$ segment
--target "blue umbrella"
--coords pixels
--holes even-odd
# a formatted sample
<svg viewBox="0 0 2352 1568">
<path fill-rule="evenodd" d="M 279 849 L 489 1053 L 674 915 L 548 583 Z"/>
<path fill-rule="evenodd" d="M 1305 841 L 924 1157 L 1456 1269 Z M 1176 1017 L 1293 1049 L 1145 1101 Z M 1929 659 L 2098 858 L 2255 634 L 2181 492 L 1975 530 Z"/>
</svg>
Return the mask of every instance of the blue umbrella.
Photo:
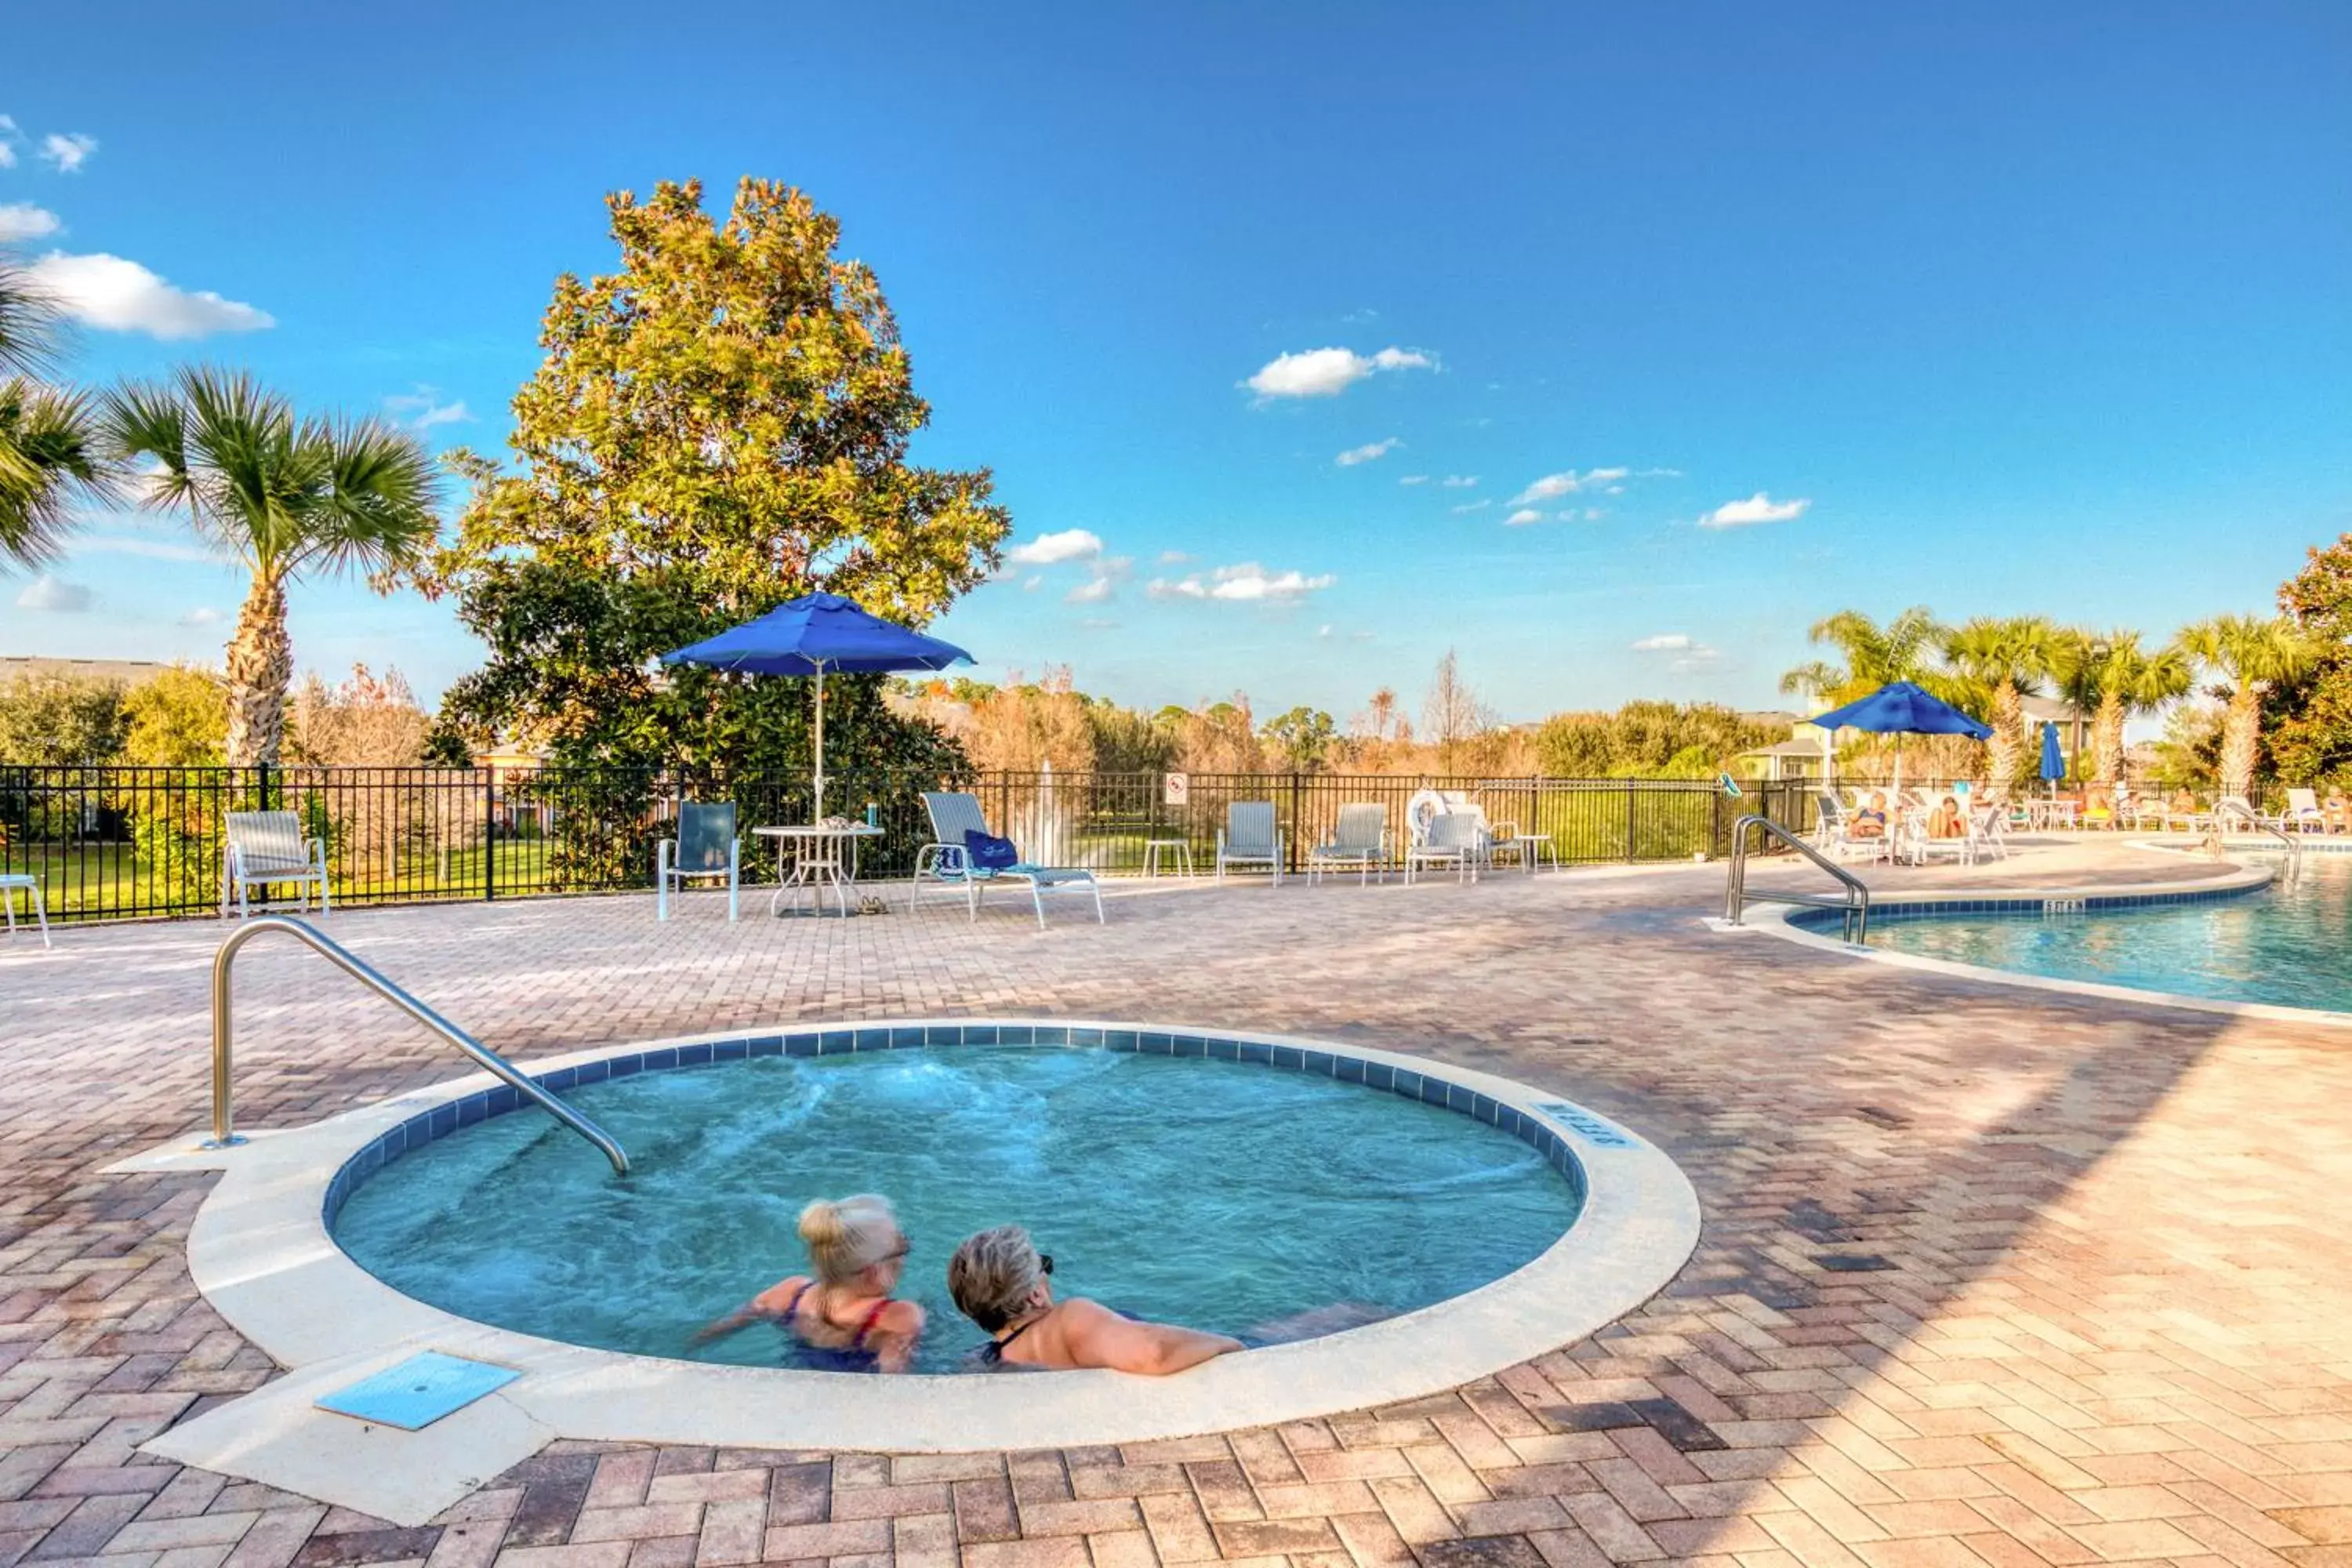
<svg viewBox="0 0 2352 1568">
<path fill-rule="evenodd" d="M 1849 727 L 1877 733 L 1932 734 L 1964 734 L 1983 742 L 1992 736 L 1993 729 L 1910 682 L 1899 680 L 1853 702 L 1815 717 L 1810 721 L 1832 738 L 1837 728 Z M 1894 787 L 1900 791 L 1901 754 L 1897 750 Z"/>
<path fill-rule="evenodd" d="M 819 592 L 786 603 L 751 621 L 661 657 L 664 664 L 689 663 L 738 672 L 814 677 L 815 680 L 814 773 L 815 816 L 824 816 L 824 677 L 828 671 L 875 672 L 942 669 L 960 662 L 974 662 L 964 649 L 875 616 L 844 596 Z"/>
<path fill-rule="evenodd" d="M 2053 721 L 2044 721 L 2042 737 L 2039 775 L 2045 783 L 2054 784 L 2065 775 L 2066 764 L 2061 750 L 2058 725 Z"/>
</svg>

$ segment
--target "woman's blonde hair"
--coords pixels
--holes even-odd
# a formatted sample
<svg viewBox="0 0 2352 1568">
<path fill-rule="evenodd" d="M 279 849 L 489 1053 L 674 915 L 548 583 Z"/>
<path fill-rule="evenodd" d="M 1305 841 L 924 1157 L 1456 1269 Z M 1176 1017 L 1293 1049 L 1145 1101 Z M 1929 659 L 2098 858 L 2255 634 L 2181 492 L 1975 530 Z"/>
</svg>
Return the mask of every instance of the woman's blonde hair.
<svg viewBox="0 0 2352 1568">
<path fill-rule="evenodd" d="M 887 1260 L 901 1244 L 902 1234 L 887 1200 L 877 1194 L 858 1194 L 837 1200 L 818 1200 L 808 1205 L 799 1215 L 798 1230 L 821 1283 L 841 1285 L 877 1264 Z"/>
<path fill-rule="evenodd" d="M 1040 1258 L 1024 1228 L 1009 1225 L 982 1232 L 967 1238 L 956 1250 L 948 1266 L 948 1285 L 958 1309 L 983 1331 L 992 1334 L 1013 1320 L 1045 1277 Z"/>
</svg>

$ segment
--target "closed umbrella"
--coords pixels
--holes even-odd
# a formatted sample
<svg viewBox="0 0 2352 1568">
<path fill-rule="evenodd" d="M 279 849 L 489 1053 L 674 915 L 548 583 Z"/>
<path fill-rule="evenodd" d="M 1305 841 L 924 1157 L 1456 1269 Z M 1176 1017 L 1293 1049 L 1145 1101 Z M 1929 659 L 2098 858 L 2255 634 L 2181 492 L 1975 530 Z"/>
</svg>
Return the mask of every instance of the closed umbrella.
<svg viewBox="0 0 2352 1568">
<path fill-rule="evenodd" d="M 845 597 L 820 591 L 789 602 L 748 623 L 661 657 L 664 664 L 688 663 L 748 673 L 814 677 L 815 682 L 814 742 L 815 818 L 824 817 L 824 677 L 828 671 L 858 673 L 942 669 L 960 662 L 974 662 L 963 649 L 876 616 Z"/>
<path fill-rule="evenodd" d="M 1839 728 L 1854 728 L 1867 732 L 1909 734 L 1965 734 L 1980 741 L 1991 738 L 1991 728 L 1911 682 L 1895 682 L 1843 707 L 1814 717 L 1811 722 L 1833 737 Z M 1900 793 L 1902 755 L 1897 749 L 1893 790 Z"/>
<path fill-rule="evenodd" d="M 2045 721 L 2042 729 L 2039 771 L 2039 776 L 2050 788 L 2051 796 L 2054 799 L 2055 784 L 2066 773 L 2066 763 L 2062 753 L 2058 724 L 2054 721 Z"/>
</svg>

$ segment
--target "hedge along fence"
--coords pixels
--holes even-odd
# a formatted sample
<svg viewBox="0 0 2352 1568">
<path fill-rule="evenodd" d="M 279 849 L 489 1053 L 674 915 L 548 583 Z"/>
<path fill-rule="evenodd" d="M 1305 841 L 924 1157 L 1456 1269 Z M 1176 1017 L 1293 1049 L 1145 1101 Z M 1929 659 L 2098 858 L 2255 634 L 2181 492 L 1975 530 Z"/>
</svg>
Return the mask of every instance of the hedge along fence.
<svg viewBox="0 0 2352 1568">
<path fill-rule="evenodd" d="M 659 771 L 326 768 L 0 767 L 0 868 L 39 876 L 54 919 L 94 921 L 196 915 L 219 910 L 226 814 L 241 810 L 291 809 L 325 845 L 334 900 L 353 905 L 481 900 L 650 888 L 656 842 L 669 836 L 679 800 L 734 800 L 743 835 L 746 879 L 772 883 L 777 873 L 773 847 L 751 836 L 752 826 L 808 821 L 813 792 L 805 776 L 688 777 Z M 956 782 L 977 794 L 992 825 L 1037 863 L 1091 867 L 1102 875 L 1140 875 L 1152 840 L 1182 842 L 1205 873 L 1231 802 L 1272 801 L 1292 870 L 1334 829 L 1341 805 L 1372 801 L 1386 807 L 1394 858 L 1408 840 L 1407 805 L 1423 788 L 1466 792 L 1495 823 L 1548 837 L 1561 864 L 1676 860 L 1724 854 L 1737 816 L 1756 810 L 1803 830 L 1813 821 L 1805 784 L 1752 784 L 1735 801 L 1712 784 L 1690 781 L 1441 778 L 1305 773 L 1189 774 L 991 773 Z M 919 794 L 938 780 L 844 773 L 827 777 L 832 809 L 861 819 L 870 806 L 883 837 L 859 846 L 862 877 L 905 878 L 930 833 Z"/>
</svg>

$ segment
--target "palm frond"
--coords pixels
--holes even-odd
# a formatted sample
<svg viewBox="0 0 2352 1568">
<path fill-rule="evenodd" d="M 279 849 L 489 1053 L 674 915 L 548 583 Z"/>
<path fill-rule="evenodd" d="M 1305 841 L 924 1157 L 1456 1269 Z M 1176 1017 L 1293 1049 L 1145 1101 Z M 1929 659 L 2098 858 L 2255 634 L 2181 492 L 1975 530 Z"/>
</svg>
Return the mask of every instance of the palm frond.
<svg viewBox="0 0 2352 1568">
<path fill-rule="evenodd" d="M 61 316 L 57 303 L 14 258 L 0 252 L 0 375 L 39 377 L 54 364 Z"/>
<path fill-rule="evenodd" d="M 94 400 L 86 393 L 47 386 L 23 376 L 0 384 L 0 556 L 29 567 L 55 559 L 71 525 L 71 505 L 77 500 L 103 500 L 112 492 L 116 474 L 106 454 Z"/>
</svg>

